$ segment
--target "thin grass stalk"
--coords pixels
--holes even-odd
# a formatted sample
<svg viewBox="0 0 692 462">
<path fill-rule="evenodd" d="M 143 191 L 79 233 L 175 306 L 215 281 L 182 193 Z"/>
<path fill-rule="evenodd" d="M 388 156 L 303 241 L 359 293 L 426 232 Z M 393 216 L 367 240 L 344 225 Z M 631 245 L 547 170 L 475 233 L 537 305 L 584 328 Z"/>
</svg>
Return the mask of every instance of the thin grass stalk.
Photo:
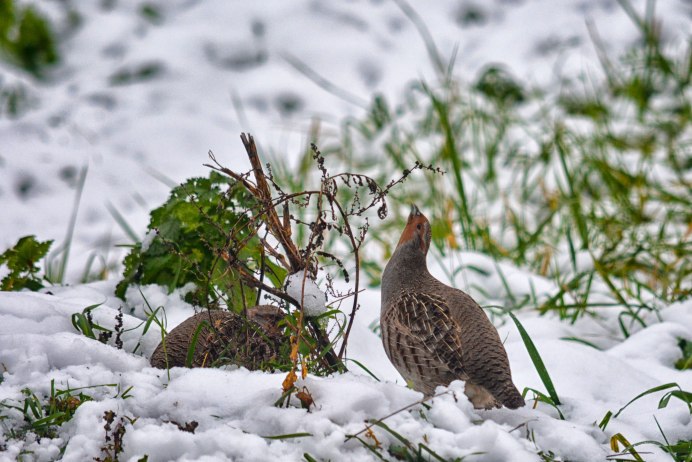
<svg viewBox="0 0 692 462">
<path fill-rule="evenodd" d="M 74 233 L 75 226 L 82 195 L 88 170 L 88 165 L 85 165 L 81 170 L 78 178 L 75 196 L 72 211 L 68 225 L 64 246 L 57 276 L 57 281 L 60 285 L 64 284 L 64 280 Z"/>
</svg>

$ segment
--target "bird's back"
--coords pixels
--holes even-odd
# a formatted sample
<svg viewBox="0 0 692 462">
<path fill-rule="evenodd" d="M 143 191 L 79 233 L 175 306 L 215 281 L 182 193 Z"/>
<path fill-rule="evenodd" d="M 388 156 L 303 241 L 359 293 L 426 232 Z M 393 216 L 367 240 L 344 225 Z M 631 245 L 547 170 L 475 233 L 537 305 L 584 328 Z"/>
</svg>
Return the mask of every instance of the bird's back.
<svg viewBox="0 0 692 462">
<path fill-rule="evenodd" d="M 439 291 L 444 293 L 456 321 L 460 334 L 463 366 L 470 380 L 474 383 L 486 389 L 497 399 L 499 403 L 511 408 L 515 408 L 524 405 L 524 401 L 521 395 L 512 382 L 510 365 L 506 351 L 497 331 L 484 311 L 469 295 L 458 289 L 450 287 L 440 283 L 444 287 Z"/>
</svg>

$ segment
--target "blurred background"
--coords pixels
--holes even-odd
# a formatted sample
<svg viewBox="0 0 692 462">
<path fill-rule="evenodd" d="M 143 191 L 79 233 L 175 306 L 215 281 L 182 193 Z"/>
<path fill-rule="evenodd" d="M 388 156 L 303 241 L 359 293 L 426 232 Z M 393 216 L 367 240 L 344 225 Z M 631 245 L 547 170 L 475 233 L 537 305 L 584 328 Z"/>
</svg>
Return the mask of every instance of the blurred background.
<svg viewBox="0 0 692 462">
<path fill-rule="evenodd" d="M 0 10 L 0 249 L 12 246 L 20 236 L 35 234 L 39 240 L 55 239 L 54 252 L 62 252 L 71 244 L 67 281 L 101 278 L 117 268 L 123 252 L 115 246 L 143 238 L 150 210 L 163 202 L 172 186 L 191 176 L 206 175 L 209 149 L 226 166 L 244 171 L 248 166 L 238 136 L 241 131 L 251 131 L 266 156 L 278 164 L 287 178 L 295 178 L 311 140 L 346 164 L 367 171 L 380 159 L 378 178 L 389 179 L 414 158 L 430 159 L 441 152 L 440 165 L 448 171 L 479 163 L 469 155 L 458 163 L 443 164 L 445 154 L 433 141 L 408 153 L 385 140 L 384 121 L 373 130 L 363 128 L 384 111 L 387 121 L 405 112 L 412 121 L 429 109 L 413 110 L 416 91 L 443 91 L 447 103 L 466 88 L 480 89 L 487 97 L 497 89 L 524 103 L 510 118 L 569 92 L 581 95 L 608 78 L 608 59 L 616 60 L 646 41 L 644 19 L 651 18 L 660 47 L 684 54 L 689 41 L 692 10 L 688 1 L 676 0 L 653 2 L 602 0 L 452 0 L 436 1 L 372 0 L 325 2 L 311 0 L 250 2 L 211 0 L 137 1 L 133 0 L 53 1 L 2 0 Z M 369 147 L 361 149 L 346 132 L 357 125 Z M 442 201 L 431 213 L 459 221 Z M 458 202 L 460 182 L 452 181 L 452 200 Z M 469 214 L 452 205 L 454 213 Z"/>
</svg>

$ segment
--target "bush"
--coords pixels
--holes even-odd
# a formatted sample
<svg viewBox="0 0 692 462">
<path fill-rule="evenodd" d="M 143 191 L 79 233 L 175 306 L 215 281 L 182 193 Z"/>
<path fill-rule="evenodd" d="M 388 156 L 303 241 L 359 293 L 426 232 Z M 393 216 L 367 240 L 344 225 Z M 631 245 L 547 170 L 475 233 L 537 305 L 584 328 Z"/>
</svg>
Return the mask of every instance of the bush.
<svg viewBox="0 0 692 462">
<path fill-rule="evenodd" d="M 156 284 L 167 287 L 169 292 L 192 283 L 195 288 L 185 295 L 187 301 L 195 305 L 216 308 L 223 301 L 232 309 L 239 310 L 244 306 L 243 299 L 247 306 L 255 305 L 256 291 L 249 287 L 243 287 L 236 271 L 228 264 L 229 260 L 241 259 L 252 267 L 258 266 L 262 257 L 262 245 L 249 217 L 245 212 L 254 202 L 251 195 L 236 182 L 213 171 L 208 178 L 192 178 L 173 189 L 168 200 L 161 206 L 152 211 L 148 232 L 149 245 L 137 243 L 125 259 L 123 280 L 117 286 L 116 295 L 124 299 L 127 288 L 132 284 Z M 286 272 L 278 266 L 265 261 L 271 268 L 267 275 L 275 285 L 280 287 Z"/>
</svg>

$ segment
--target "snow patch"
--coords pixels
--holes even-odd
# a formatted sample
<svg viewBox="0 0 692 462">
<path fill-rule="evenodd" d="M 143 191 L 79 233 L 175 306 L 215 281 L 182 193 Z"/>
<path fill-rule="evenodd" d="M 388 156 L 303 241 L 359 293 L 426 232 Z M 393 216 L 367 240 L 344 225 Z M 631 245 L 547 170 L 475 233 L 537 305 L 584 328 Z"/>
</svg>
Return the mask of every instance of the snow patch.
<svg viewBox="0 0 692 462">
<path fill-rule="evenodd" d="M 152 229 L 147 232 L 147 233 L 141 243 L 141 252 L 146 252 L 149 248 L 158 234 L 158 230 L 156 229 Z"/>
<path fill-rule="evenodd" d="M 303 271 L 292 274 L 287 278 L 286 289 L 287 294 L 302 304 L 303 312 L 307 317 L 316 317 L 326 312 L 326 303 L 327 297 L 325 292 L 321 291 L 314 280 L 304 276 Z"/>
</svg>

